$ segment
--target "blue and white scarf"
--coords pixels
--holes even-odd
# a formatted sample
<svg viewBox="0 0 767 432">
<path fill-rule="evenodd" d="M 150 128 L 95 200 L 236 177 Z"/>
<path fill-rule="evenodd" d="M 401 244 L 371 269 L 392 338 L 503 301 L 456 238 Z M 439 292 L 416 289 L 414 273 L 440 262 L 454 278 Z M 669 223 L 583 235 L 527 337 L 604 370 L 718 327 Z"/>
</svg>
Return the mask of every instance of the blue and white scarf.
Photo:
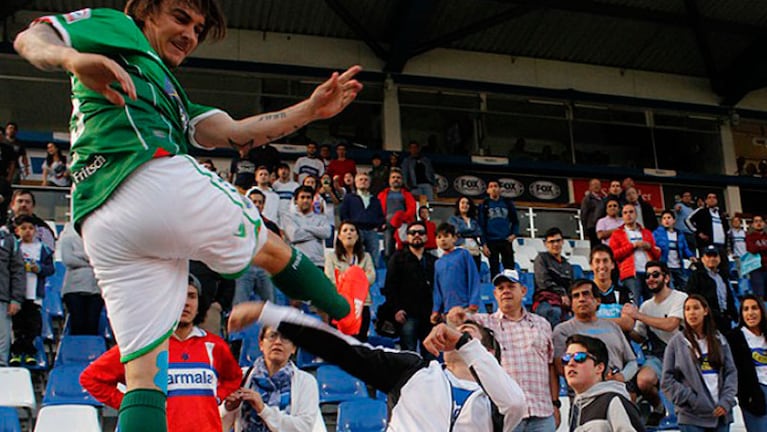
<svg viewBox="0 0 767 432">
<path fill-rule="evenodd" d="M 272 376 L 270 376 L 264 361 L 263 357 L 259 357 L 254 363 L 248 384 L 248 388 L 252 389 L 260 394 L 265 405 L 276 407 L 282 411 L 290 413 L 291 391 L 291 383 L 294 372 L 294 365 L 290 362 Z M 242 403 L 243 432 L 268 432 L 269 430 L 261 418 L 252 406 L 248 403 Z"/>
</svg>

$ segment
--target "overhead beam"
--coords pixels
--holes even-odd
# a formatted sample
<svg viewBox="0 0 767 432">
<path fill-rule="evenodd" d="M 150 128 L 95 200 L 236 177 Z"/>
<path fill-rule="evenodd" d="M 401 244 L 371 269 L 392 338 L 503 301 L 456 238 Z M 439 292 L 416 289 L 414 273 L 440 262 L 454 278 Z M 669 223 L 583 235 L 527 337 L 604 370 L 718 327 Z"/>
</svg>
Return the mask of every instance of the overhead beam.
<svg viewBox="0 0 767 432">
<path fill-rule="evenodd" d="M 389 52 L 380 45 L 372 34 L 359 22 L 339 0 L 325 0 L 325 2 L 333 11 L 373 52 L 379 59 L 386 61 L 389 56 Z"/>
<path fill-rule="evenodd" d="M 703 61 L 706 72 L 712 88 L 716 92 L 719 85 L 718 80 L 718 72 L 715 61 L 713 57 L 710 45 L 708 32 L 704 22 L 704 18 L 701 14 L 699 9 L 697 0 L 684 0 L 685 5 L 688 15 L 689 25 L 692 30 L 695 37 L 699 53 Z"/>
<path fill-rule="evenodd" d="M 422 37 L 428 25 L 428 20 L 435 8 L 435 0 L 413 0 L 402 3 L 406 8 L 402 18 L 396 24 L 399 30 L 395 33 L 395 37 L 392 42 L 389 57 L 383 69 L 386 73 L 401 73 L 406 63 L 412 56 L 413 50 L 418 42 Z"/>
<path fill-rule="evenodd" d="M 720 74 L 720 79 L 717 93 L 722 97 L 721 104 L 727 106 L 734 106 L 750 92 L 759 89 L 767 87 L 767 60 L 764 56 L 764 48 L 767 43 L 767 37 L 762 37 L 754 40 L 749 47 L 744 50 L 729 67 Z"/>
</svg>

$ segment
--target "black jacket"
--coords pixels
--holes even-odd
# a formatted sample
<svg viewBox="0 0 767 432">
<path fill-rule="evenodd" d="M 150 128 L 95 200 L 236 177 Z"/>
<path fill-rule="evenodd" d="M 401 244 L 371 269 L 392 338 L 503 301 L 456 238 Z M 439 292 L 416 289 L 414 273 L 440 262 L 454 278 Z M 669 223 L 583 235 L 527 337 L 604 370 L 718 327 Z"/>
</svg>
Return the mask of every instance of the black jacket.
<svg viewBox="0 0 767 432">
<path fill-rule="evenodd" d="M 651 204 L 641 199 L 640 198 L 639 202 L 642 214 L 642 218 L 645 228 L 652 232 L 659 226 L 658 220 L 655 214 L 654 209 Z"/>
<path fill-rule="evenodd" d="M 706 267 L 699 263 L 689 278 L 685 291 L 689 294 L 698 294 L 703 296 L 707 301 L 712 312 L 718 330 L 724 334 L 730 330 L 733 322 L 737 322 L 738 313 L 735 307 L 735 303 L 728 275 L 724 272 L 719 272 L 727 288 L 727 308 L 724 312 L 720 308 L 717 295 L 716 282 L 708 275 Z"/>
<path fill-rule="evenodd" d="M 759 385 L 756 370 L 752 358 L 752 353 L 742 332 L 741 327 L 737 327 L 726 335 L 730 345 L 737 371 L 738 381 L 738 391 L 737 395 L 739 403 L 743 409 L 756 416 L 764 416 L 767 412 L 767 402 Z"/>
<path fill-rule="evenodd" d="M 395 314 L 398 310 L 404 310 L 407 314 L 416 317 L 428 319 L 432 309 L 433 297 L 434 266 L 437 258 L 428 252 L 424 252 L 421 262 L 407 247 L 397 252 L 389 260 L 384 288 L 384 293 Z"/>
<path fill-rule="evenodd" d="M 693 211 L 685 221 L 686 224 L 691 231 L 695 233 L 698 247 L 700 249 L 704 246 L 713 244 L 713 230 L 711 214 L 708 207 L 703 206 Z M 725 237 L 725 242 L 726 244 L 727 233 L 729 230 L 729 224 L 725 215 L 720 209 L 719 213 Z M 708 240 L 703 240 L 700 236 L 700 234 L 705 234 L 708 238 Z"/>
</svg>

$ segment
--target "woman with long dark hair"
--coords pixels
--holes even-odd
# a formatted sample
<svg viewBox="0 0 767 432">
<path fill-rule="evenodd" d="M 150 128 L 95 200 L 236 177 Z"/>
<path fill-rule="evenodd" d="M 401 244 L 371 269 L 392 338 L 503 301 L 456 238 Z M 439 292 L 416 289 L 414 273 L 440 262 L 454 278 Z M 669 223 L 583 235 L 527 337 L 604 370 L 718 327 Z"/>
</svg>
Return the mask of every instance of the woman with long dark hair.
<svg viewBox="0 0 767 432">
<path fill-rule="evenodd" d="M 43 171 L 43 178 L 42 185 L 45 186 L 51 185 L 52 186 L 69 187 L 71 183 L 67 166 L 67 159 L 64 155 L 61 150 L 56 144 L 49 142 L 46 147 L 47 155 L 42 167 Z"/>
<path fill-rule="evenodd" d="M 369 289 L 376 280 L 375 268 L 370 254 L 364 251 L 363 244 L 356 225 L 349 221 L 343 221 L 339 225 L 335 242 L 335 249 L 331 252 L 326 253 L 325 262 L 325 274 L 335 286 L 339 275 L 343 273 L 353 266 L 358 266 L 362 268 L 368 280 L 368 294 L 364 302 L 362 317 L 362 324 L 359 332 L 355 337 L 362 341 L 366 341 L 370 319 L 370 307 L 372 303 L 369 294 Z"/>
<path fill-rule="evenodd" d="M 758 296 L 746 295 L 741 303 L 738 326 L 729 333 L 728 337 L 738 374 L 738 399 L 741 407 L 746 428 L 749 432 L 757 432 L 767 431 L 767 315 L 764 305 Z"/>
<path fill-rule="evenodd" d="M 481 244 L 482 231 L 478 222 L 477 207 L 473 200 L 467 196 L 461 196 L 456 201 L 454 207 L 454 214 L 448 218 L 447 223 L 456 227 L 456 232 L 459 237 L 456 246 L 466 249 L 470 252 L 479 270 L 481 262 Z"/>
<path fill-rule="evenodd" d="M 661 387 L 666 396 L 673 402 L 681 432 L 728 432 L 733 419 L 732 410 L 734 406 L 737 389 L 737 373 L 728 342 L 717 330 L 708 304 L 704 297 L 693 293 L 684 302 L 684 330 L 671 338 L 665 350 Z"/>
</svg>

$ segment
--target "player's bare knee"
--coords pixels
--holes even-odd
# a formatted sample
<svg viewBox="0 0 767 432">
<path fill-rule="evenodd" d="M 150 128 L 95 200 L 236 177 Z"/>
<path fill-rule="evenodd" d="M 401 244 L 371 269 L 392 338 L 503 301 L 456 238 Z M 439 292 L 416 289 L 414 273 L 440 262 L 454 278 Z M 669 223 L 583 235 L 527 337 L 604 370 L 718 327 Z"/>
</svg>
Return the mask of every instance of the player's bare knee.
<svg viewBox="0 0 767 432">
<path fill-rule="evenodd" d="M 644 392 L 656 386 L 658 382 L 658 378 L 655 373 L 651 368 L 646 367 L 639 370 L 637 377 L 637 387 Z"/>
</svg>

